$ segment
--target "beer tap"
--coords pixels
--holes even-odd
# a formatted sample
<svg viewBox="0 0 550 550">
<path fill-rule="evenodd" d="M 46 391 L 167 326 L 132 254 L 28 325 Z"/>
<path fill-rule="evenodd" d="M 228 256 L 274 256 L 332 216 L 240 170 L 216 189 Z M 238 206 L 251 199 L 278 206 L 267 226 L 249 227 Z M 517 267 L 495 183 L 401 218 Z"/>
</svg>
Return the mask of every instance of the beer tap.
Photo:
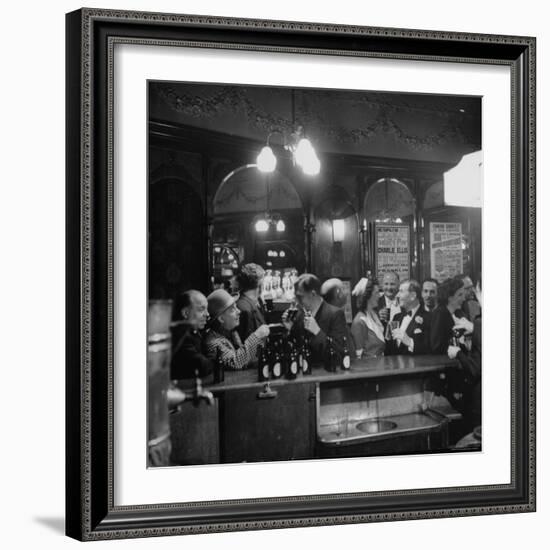
<svg viewBox="0 0 550 550">
<path fill-rule="evenodd" d="M 176 385 L 173 380 L 168 388 L 166 396 L 167 400 L 168 408 L 170 411 L 177 410 L 182 403 L 188 398 L 185 392 Z"/>
<path fill-rule="evenodd" d="M 209 391 L 204 389 L 202 385 L 202 380 L 198 375 L 198 371 L 195 371 L 195 384 L 192 396 L 193 403 L 195 407 L 199 406 L 201 400 L 206 401 L 209 406 L 214 405 L 214 398 L 213 393 Z"/>
<path fill-rule="evenodd" d="M 214 398 L 213 393 L 203 388 L 201 379 L 198 374 L 198 370 L 195 370 L 194 388 L 189 391 L 184 391 L 176 386 L 169 389 L 168 398 L 169 408 L 176 408 L 179 410 L 182 404 L 186 401 L 192 401 L 194 406 L 198 407 L 202 399 L 210 406 L 214 405 Z"/>
</svg>

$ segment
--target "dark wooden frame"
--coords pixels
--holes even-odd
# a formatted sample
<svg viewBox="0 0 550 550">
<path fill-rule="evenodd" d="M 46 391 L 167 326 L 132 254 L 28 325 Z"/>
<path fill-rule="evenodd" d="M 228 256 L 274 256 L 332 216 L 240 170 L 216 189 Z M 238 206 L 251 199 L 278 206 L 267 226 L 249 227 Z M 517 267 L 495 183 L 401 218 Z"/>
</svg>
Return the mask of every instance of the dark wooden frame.
<svg viewBox="0 0 550 550">
<path fill-rule="evenodd" d="M 66 426 L 67 436 L 66 503 L 68 536 L 88 540 L 409 519 L 535 511 L 535 38 L 504 36 L 210 17 L 84 9 L 67 14 L 67 273 Z M 115 507 L 113 503 L 112 421 L 113 317 L 112 153 L 110 134 L 112 127 L 112 45 L 124 42 L 186 46 L 191 42 L 206 47 L 314 53 L 438 61 L 469 62 L 506 65 L 511 67 L 512 83 L 512 278 L 511 301 L 512 339 L 511 484 L 502 485 L 398 491 L 224 501 L 194 505 L 183 503 Z"/>
</svg>

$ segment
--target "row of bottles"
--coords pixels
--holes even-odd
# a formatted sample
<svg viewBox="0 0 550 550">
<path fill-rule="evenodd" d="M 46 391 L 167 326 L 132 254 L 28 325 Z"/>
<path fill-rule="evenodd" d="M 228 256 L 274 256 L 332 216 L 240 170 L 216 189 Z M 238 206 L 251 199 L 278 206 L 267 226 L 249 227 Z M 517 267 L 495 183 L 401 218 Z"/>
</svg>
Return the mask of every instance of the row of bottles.
<svg viewBox="0 0 550 550">
<path fill-rule="evenodd" d="M 261 298 L 264 300 L 275 300 L 292 301 L 295 299 L 294 288 L 294 284 L 297 279 L 297 270 L 293 269 L 284 272 L 283 276 L 281 278 L 281 271 L 272 271 L 271 269 L 267 269 L 263 280 L 261 292 Z"/>
<path fill-rule="evenodd" d="M 288 379 L 295 379 L 299 373 L 306 375 L 311 375 L 311 353 L 308 338 L 304 338 L 301 342 L 295 338 L 289 337 L 282 339 L 280 338 L 271 340 L 267 340 L 265 345 L 261 347 L 258 364 L 258 377 L 259 381 L 266 381 L 270 379 L 277 379 L 284 376 Z"/>
<path fill-rule="evenodd" d="M 351 358 L 346 336 L 343 339 L 343 347 L 341 353 L 336 349 L 333 338 L 327 336 L 327 342 L 325 356 L 325 369 L 330 372 L 335 372 L 339 369 L 344 370 L 349 370 L 351 366 Z"/>
<path fill-rule="evenodd" d="M 295 379 L 299 373 L 306 375 L 312 374 L 311 353 L 308 337 L 304 338 L 300 343 L 297 339 L 289 337 L 283 340 L 274 340 L 270 346 L 267 342 L 261 349 L 258 366 L 258 381 L 266 381 L 270 379 L 276 379 L 284 376 L 288 379 Z M 325 364 L 325 369 L 330 372 L 335 372 L 339 369 L 344 370 L 349 370 L 351 366 L 351 358 L 346 338 L 343 339 L 343 348 L 341 352 L 337 351 L 332 338 L 327 337 Z"/>
<path fill-rule="evenodd" d="M 293 337 L 268 339 L 264 345 L 260 347 L 258 365 L 258 380 L 262 382 L 283 377 L 291 380 L 296 378 L 299 374 L 306 375 L 312 374 L 311 351 L 309 343 L 309 339 L 306 335 L 300 340 Z M 325 361 L 325 369 L 330 372 L 335 372 L 340 369 L 349 371 L 351 364 L 351 359 L 346 337 L 344 337 L 342 352 L 338 352 L 331 337 L 327 337 Z M 225 370 L 234 370 L 233 357 L 223 358 L 219 349 L 214 368 L 214 384 L 223 383 Z"/>
</svg>

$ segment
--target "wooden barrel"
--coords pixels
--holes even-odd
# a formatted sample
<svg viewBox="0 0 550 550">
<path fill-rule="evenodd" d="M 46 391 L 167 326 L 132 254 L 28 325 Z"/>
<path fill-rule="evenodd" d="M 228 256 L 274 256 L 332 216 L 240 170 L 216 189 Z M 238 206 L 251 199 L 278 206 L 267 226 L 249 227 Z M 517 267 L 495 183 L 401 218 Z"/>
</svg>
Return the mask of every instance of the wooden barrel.
<svg viewBox="0 0 550 550">
<path fill-rule="evenodd" d="M 148 337 L 147 365 L 148 373 L 148 452 L 149 466 L 169 466 L 170 460 L 171 446 L 169 416 L 167 397 L 170 380 L 171 341 L 170 326 L 172 311 L 172 300 L 149 300 L 147 329 Z"/>
</svg>

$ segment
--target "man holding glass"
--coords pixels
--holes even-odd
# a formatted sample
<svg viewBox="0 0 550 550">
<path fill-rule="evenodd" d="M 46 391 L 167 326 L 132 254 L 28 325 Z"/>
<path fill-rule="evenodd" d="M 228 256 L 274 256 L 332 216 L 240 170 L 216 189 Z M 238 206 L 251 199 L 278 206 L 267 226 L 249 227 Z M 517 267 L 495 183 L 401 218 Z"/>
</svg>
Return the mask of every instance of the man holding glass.
<svg viewBox="0 0 550 550">
<path fill-rule="evenodd" d="M 402 282 L 399 287 L 398 298 L 403 311 L 397 314 L 390 323 L 391 337 L 387 343 L 386 350 L 386 355 L 406 354 L 411 355 L 427 354 L 431 353 L 430 341 L 431 314 L 421 307 L 420 301 L 421 291 L 420 283 L 411 279 Z"/>
<path fill-rule="evenodd" d="M 399 301 L 397 295 L 399 287 L 399 277 L 397 273 L 393 272 L 386 272 L 383 276 L 381 285 L 383 294 L 379 299 L 378 304 L 378 315 L 385 328 L 389 321 L 392 321 L 397 314 L 401 312 Z"/>
<path fill-rule="evenodd" d="M 318 278 L 312 274 L 305 273 L 300 276 L 295 284 L 295 294 L 299 307 L 297 313 L 293 319 L 292 309 L 286 311 L 281 318 L 285 327 L 301 339 L 305 336 L 309 341 L 312 357 L 312 363 L 318 365 L 324 362 L 328 340 L 330 338 L 336 354 L 343 354 L 344 340 L 347 336 L 347 328 L 344 311 L 326 302 L 321 295 L 321 284 Z"/>
</svg>

